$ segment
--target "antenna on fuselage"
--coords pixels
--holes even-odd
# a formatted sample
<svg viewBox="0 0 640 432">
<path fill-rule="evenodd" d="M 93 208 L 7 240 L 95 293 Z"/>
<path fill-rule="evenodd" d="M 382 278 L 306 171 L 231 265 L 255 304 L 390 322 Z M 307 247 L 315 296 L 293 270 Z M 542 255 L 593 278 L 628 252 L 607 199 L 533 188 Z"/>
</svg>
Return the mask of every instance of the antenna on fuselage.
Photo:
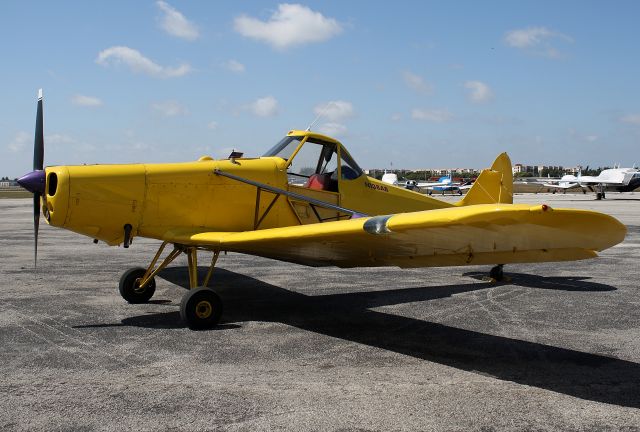
<svg viewBox="0 0 640 432">
<path fill-rule="evenodd" d="M 326 104 L 326 105 L 323 109 L 314 120 L 306 129 L 306 131 L 310 131 L 313 126 L 324 116 L 329 107 L 335 102 L 331 101 Z"/>
</svg>

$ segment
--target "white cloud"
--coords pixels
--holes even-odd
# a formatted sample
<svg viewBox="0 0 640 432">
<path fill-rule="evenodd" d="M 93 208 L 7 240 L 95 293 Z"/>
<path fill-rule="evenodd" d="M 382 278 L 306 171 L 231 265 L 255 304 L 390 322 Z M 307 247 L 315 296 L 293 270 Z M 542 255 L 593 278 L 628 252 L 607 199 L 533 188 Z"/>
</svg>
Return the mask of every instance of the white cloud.
<svg viewBox="0 0 640 432">
<path fill-rule="evenodd" d="M 487 102 L 493 98 L 493 93 L 490 87 L 486 84 L 480 81 L 467 81 L 464 85 L 469 91 L 468 97 L 472 102 L 477 103 Z"/>
<path fill-rule="evenodd" d="M 402 114 L 398 113 L 395 113 L 391 115 L 390 119 L 395 122 L 402 120 Z"/>
<path fill-rule="evenodd" d="M 260 98 L 248 105 L 248 109 L 255 115 L 259 117 L 272 117 L 276 115 L 278 111 L 278 101 L 272 96 L 268 96 L 263 98 Z"/>
<path fill-rule="evenodd" d="M 237 17 L 234 21 L 234 29 L 243 36 L 267 43 L 273 47 L 282 50 L 293 46 L 325 41 L 342 32 L 342 27 L 335 19 L 325 17 L 320 13 L 300 4 L 284 4 L 278 5 L 278 10 L 273 13 L 267 22 L 244 15 Z"/>
<path fill-rule="evenodd" d="M 627 123 L 636 125 L 640 125 L 640 113 L 638 114 L 629 114 L 620 118 L 620 122 Z"/>
<path fill-rule="evenodd" d="M 241 73 L 245 72 L 245 65 L 233 59 L 230 59 L 232 60 L 228 60 L 225 64 L 225 67 L 230 71 L 236 73 Z"/>
<path fill-rule="evenodd" d="M 168 100 L 166 101 L 159 102 L 152 104 L 153 111 L 154 110 L 165 117 L 172 117 L 184 115 L 188 115 L 188 109 L 184 106 L 178 102 L 174 100 Z"/>
<path fill-rule="evenodd" d="M 331 122 L 340 122 L 345 120 L 354 116 L 355 112 L 353 106 L 349 101 L 337 100 L 335 101 L 329 101 L 325 103 L 318 104 L 314 109 L 314 112 L 316 116 L 322 115 L 322 118 L 329 120 Z"/>
<path fill-rule="evenodd" d="M 347 131 L 347 127 L 343 124 L 336 122 L 328 122 L 320 125 L 318 129 L 320 133 L 324 134 L 329 136 L 336 137 L 344 136 Z"/>
<path fill-rule="evenodd" d="M 135 73 L 142 73 L 153 77 L 164 78 L 178 77 L 187 74 L 192 70 L 190 65 L 185 63 L 175 68 L 161 66 L 144 56 L 137 50 L 124 46 L 115 46 L 106 49 L 100 52 L 96 60 L 97 63 L 103 66 L 107 66 L 111 64 L 118 64 L 122 63 L 126 65 Z"/>
<path fill-rule="evenodd" d="M 45 145 L 48 145 L 50 150 L 54 150 L 53 153 L 59 153 L 64 149 L 76 152 L 89 153 L 97 150 L 96 146 L 92 144 L 75 138 L 69 135 L 62 133 L 56 133 L 44 136 Z"/>
<path fill-rule="evenodd" d="M 150 150 L 151 146 L 148 144 L 142 141 L 133 141 L 129 143 L 131 147 L 132 148 L 137 151 L 143 151 Z"/>
<path fill-rule="evenodd" d="M 215 121 L 211 121 L 207 124 L 207 128 L 213 130 L 217 129 L 218 125 L 219 124 Z"/>
<path fill-rule="evenodd" d="M 79 106 L 91 107 L 95 107 L 102 106 L 103 102 L 98 98 L 79 94 L 75 94 L 71 100 L 72 104 Z"/>
<path fill-rule="evenodd" d="M 126 144 L 123 146 L 118 146 L 118 151 L 119 151 L 125 148 L 130 149 L 137 151 L 144 151 L 148 150 L 152 148 L 152 146 L 142 140 L 138 138 L 136 132 L 130 129 L 123 131 L 124 135 L 126 138 Z"/>
<path fill-rule="evenodd" d="M 594 134 L 591 134 L 585 135 L 579 132 L 572 128 L 569 128 L 568 133 L 569 131 L 569 137 L 573 140 L 580 142 L 593 143 L 598 141 L 599 140 L 599 136 Z"/>
<path fill-rule="evenodd" d="M 504 37 L 504 41 L 508 46 L 529 51 L 551 58 L 562 58 L 561 52 L 550 44 L 552 40 L 561 40 L 565 42 L 573 42 L 572 38 L 564 34 L 542 27 L 528 27 L 528 28 L 512 30 L 506 33 Z"/>
<path fill-rule="evenodd" d="M 430 94 L 433 90 L 432 85 L 428 83 L 420 76 L 413 73 L 409 71 L 403 72 L 403 77 L 405 82 L 408 87 L 417 92 L 426 94 Z"/>
<path fill-rule="evenodd" d="M 163 16 L 160 23 L 161 27 L 169 34 L 190 41 L 196 40 L 199 36 L 198 27 L 185 18 L 185 16 L 167 3 L 163 1 L 157 1 L 156 4 L 163 13 Z"/>
<path fill-rule="evenodd" d="M 19 153 L 23 151 L 27 146 L 29 142 L 33 139 L 33 136 L 23 131 L 19 131 L 15 137 L 7 146 L 10 151 L 14 153 Z"/>
<path fill-rule="evenodd" d="M 505 36 L 505 42 L 510 46 L 518 48 L 525 48 L 534 46 L 553 36 L 555 33 L 544 27 L 529 27 L 529 28 L 514 30 L 507 32 Z"/>
<path fill-rule="evenodd" d="M 44 137 L 45 139 L 45 143 L 48 144 L 54 145 L 65 144 L 72 144 L 77 142 L 74 138 L 68 135 L 64 134 L 51 134 L 53 135 L 48 135 Z"/>
<path fill-rule="evenodd" d="M 444 109 L 433 109 L 429 110 L 421 109 L 413 109 L 411 116 L 413 119 L 438 123 L 442 123 L 452 120 L 453 116 L 448 110 Z"/>
</svg>

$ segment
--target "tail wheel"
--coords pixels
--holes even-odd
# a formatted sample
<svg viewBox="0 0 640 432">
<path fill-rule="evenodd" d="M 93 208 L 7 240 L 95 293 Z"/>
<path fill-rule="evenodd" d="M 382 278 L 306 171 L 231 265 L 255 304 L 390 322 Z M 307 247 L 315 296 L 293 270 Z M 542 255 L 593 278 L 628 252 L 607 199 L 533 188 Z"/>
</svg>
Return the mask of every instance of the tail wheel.
<svg viewBox="0 0 640 432">
<path fill-rule="evenodd" d="M 134 304 L 145 303 L 149 301 L 154 294 L 156 286 L 154 278 L 150 280 L 144 288 L 140 288 L 140 282 L 146 273 L 146 269 L 139 267 L 128 269 L 122 276 L 119 283 L 119 291 L 122 297 L 128 302 Z"/>
<path fill-rule="evenodd" d="M 504 265 L 495 265 L 490 271 L 489 276 L 496 281 L 501 281 L 504 279 L 503 266 Z"/>
<path fill-rule="evenodd" d="M 221 318 L 223 310 L 223 304 L 221 299 L 212 289 L 205 287 L 200 287 L 191 290 L 185 294 L 181 302 L 180 311 L 181 317 L 190 329 L 197 330 L 209 329 L 215 327 L 219 322 Z"/>
</svg>

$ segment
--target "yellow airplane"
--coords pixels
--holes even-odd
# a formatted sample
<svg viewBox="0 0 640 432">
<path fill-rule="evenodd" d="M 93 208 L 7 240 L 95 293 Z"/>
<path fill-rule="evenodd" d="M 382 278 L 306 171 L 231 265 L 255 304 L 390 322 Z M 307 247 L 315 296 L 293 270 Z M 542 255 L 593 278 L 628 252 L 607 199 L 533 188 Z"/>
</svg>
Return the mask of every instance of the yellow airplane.
<svg viewBox="0 0 640 432">
<path fill-rule="evenodd" d="M 33 171 L 19 179 L 21 185 L 34 193 L 35 256 L 37 260 L 37 239 L 40 209 L 49 225 L 61 227 L 112 245 L 129 246 L 137 235 L 163 241 L 147 268 L 131 268 L 122 275 L 118 288 L 123 298 L 130 303 L 146 303 L 156 291 L 154 277 L 182 253 L 187 254 L 190 289 L 183 297 L 179 313 L 190 329 L 212 328 L 219 322 L 224 307 L 220 298 L 208 285 L 220 253 L 228 250 L 312 266 L 362 267 L 383 266 L 411 267 L 493 265 L 489 276 L 501 281 L 504 264 L 577 260 L 589 258 L 623 240 L 627 229 L 612 216 L 589 211 L 552 208 L 546 205 L 512 204 L 512 167 L 506 152 L 498 156 L 490 169 L 483 170 L 470 191 L 455 205 L 368 177 L 338 140 L 310 131 L 294 130 L 260 158 L 245 158 L 235 150 L 227 160 L 215 160 L 207 155 L 193 162 L 179 163 L 72 166 L 44 166 L 42 92 L 38 99 Z M 198 251 L 213 253 L 205 279 L 198 280 Z"/>
</svg>

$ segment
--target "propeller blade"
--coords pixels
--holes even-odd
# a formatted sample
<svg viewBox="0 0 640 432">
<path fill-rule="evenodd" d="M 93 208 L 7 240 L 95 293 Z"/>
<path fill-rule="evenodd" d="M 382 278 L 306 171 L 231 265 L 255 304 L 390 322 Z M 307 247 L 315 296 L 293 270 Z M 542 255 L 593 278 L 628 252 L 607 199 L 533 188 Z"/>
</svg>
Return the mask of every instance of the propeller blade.
<svg viewBox="0 0 640 432">
<path fill-rule="evenodd" d="M 43 118 L 43 92 L 40 88 L 38 92 L 37 112 L 35 130 L 33 164 L 33 170 L 38 173 L 33 177 L 37 177 L 40 181 L 38 190 L 34 190 L 33 204 L 34 218 L 34 269 L 37 269 L 37 257 L 38 241 L 39 225 L 41 205 L 41 194 L 44 193 L 44 181 L 45 175 L 44 170 L 44 141 Z"/>
<path fill-rule="evenodd" d="M 38 240 L 39 227 L 40 213 L 40 207 L 41 203 L 40 199 L 41 195 L 36 191 L 33 198 L 34 210 L 34 268 L 37 268 L 37 262 Z"/>
<path fill-rule="evenodd" d="M 44 158 L 44 148 L 43 125 L 43 94 L 42 89 L 39 89 L 38 96 L 37 110 L 37 114 L 35 130 L 34 148 L 33 163 L 33 170 L 43 170 Z"/>
<path fill-rule="evenodd" d="M 37 112 L 35 132 L 33 162 L 33 171 L 21 177 L 17 182 L 24 188 L 33 193 L 34 236 L 35 245 L 34 246 L 34 267 L 37 267 L 37 253 L 38 239 L 39 223 L 41 207 L 41 197 L 45 195 L 46 177 L 46 173 L 44 170 L 44 148 L 43 125 L 43 98 L 42 89 L 39 89 L 38 96 Z"/>
</svg>

